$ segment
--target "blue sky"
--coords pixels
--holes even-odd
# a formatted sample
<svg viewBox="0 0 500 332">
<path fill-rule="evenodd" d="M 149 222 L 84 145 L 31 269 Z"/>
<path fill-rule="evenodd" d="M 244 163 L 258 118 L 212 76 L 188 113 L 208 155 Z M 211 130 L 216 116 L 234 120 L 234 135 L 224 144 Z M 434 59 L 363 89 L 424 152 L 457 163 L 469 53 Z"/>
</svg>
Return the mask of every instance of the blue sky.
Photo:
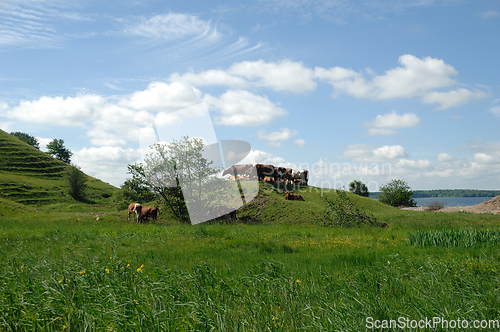
<svg viewBox="0 0 500 332">
<path fill-rule="evenodd" d="M 0 5 L 0 128 L 6 132 L 21 131 L 34 135 L 44 145 L 53 138 L 63 139 L 74 155 L 72 161 L 89 174 L 117 186 L 126 179 L 126 166 L 142 159 L 141 137 L 153 123 L 165 133 L 186 130 L 194 117 L 204 118 L 202 112 L 176 112 L 201 103 L 209 110 L 213 129 L 199 131 L 199 137 L 213 131 L 218 139 L 242 139 L 252 144 L 254 162 L 310 169 L 312 185 L 336 188 L 347 186 L 352 179 L 362 180 L 372 191 L 395 178 L 404 179 L 414 189 L 445 189 L 449 188 L 500 189 L 500 64 L 500 0 L 411 0 L 365 1 L 331 0 L 251 1 L 244 3 L 217 1 L 139 1 L 3 0 Z"/>
</svg>

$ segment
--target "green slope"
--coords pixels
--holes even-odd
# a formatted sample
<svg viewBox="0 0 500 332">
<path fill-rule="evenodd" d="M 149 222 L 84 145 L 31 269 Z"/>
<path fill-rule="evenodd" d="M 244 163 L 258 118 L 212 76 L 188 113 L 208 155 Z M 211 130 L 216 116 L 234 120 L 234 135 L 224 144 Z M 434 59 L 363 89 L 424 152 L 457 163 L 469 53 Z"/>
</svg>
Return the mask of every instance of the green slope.
<svg viewBox="0 0 500 332">
<path fill-rule="evenodd" d="M 320 222 L 323 218 L 324 211 L 327 205 L 323 199 L 325 197 L 335 200 L 337 196 L 334 190 L 307 186 L 295 191 L 301 195 L 305 201 L 291 201 L 285 200 L 285 191 L 281 189 L 277 189 L 261 182 L 258 196 L 239 210 L 237 214 L 239 219 L 245 222 L 250 222 L 270 224 L 316 223 Z M 348 196 L 355 205 L 375 215 L 390 214 L 398 214 L 400 210 L 378 202 L 370 198 L 362 197 L 351 193 L 347 193 Z"/>
<path fill-rule="evenodd" d="M 4 198 L 0 201 L 0 204 L 5 204 L 9 201 L 24 204 L 44 205 L 58 203 L 75 203 L 75 200 L 68 195 L 65 183 L 62 174 L 67 165 L 47 154 L 29 145 L 1 130 L 0 131 L 0 198 Z M 117 188 L 92 177 L 88 176 L 88 185 L 87 196 L 89 201 L 96 203 L 107 203 L 107 197 L 111 196 Z"/>
</svg>

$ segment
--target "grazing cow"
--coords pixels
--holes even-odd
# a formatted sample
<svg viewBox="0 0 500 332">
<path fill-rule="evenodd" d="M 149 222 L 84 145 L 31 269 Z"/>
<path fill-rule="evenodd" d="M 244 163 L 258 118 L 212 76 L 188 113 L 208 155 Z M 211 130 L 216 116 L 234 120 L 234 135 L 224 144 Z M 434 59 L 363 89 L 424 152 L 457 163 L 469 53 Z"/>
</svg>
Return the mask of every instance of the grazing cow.
<svg viewBox="0 0 500 332">
<path fill-rule="evenodd" d="M 239 175 L 235 177 L 235 176 L 232 175 L 228 177 L 228 180 L 231 181 L 249 181 L 252 179 L 249 177 L 243 176 L 239 176 Z"/>
<path fill-rule="evenodd" d="M 274 181 L 274 179 L 268 176 L 265 176 L 263 179 L 264 182 L 269 182 Z"/>
<path fill-rule="evenodd" d="M 276 167 L 277 180 L 281 182 L 285 182 L 286 184 L 286 173 L 287 169 L 284 167 Z"/>
<path fill-rule="evenodd" d="M 303 197 L 299 194 L 292 194 L 291 192 L 287 191 L 285 195 L 285 200 L 293 200 L 304 201 Z"/>
<path fill-rule="evenodd" d="M 253 170 L 254 170 L 254 166 L 253 165 L 249 163 L 250 164 L 238 165 L 234 165 L 227 169 L 222 173 L 222 177 L 229 174 L 233 176 L 244 175 L 252 176 Z"/>
<path fill-rule="evenodd" d="M 137 222 L 140 223 L 142 220 L 141 215 L 142 217 L 142 208 L 141 204 L 137 203 L 131 203 L 128 208 L 128 220 L 130 220 L 130 215 L 133 214 L 134 214 L 133 219 L 135 222 L 137 218 Z"/>
<path fill-rule="evenodd" d="M 306 170 L 299 170 L 297 171 L 293 171 L 293 181 L 295 182 L 299 182 L 300 185 L 308 185 L 308 171 Z M 299 181 L 296 181 L 297 180 Z"/>
<path fill-rule="evenodd" d="M 272 181 L 275 181 L 277 176 L 277 172 L 275 167 L 273 165 L 269 165 L 257 164 L 255 167 L 257 172 L 258 180 L 260 181 L 264 181 L 264 177 L 268 177 L 272 178 Z"/>
<path fill-rule="evenodd" d="M 210 208 L 209 207 L 209 212 L 211 219 L 217 219 L 225 217 L 227 221 L 231 221 L 236 219 L 236 210 L 227 206 L 223 205 L 215 205 Z"/>
<path fill-rule="evenodd" d="M 148 221 L 146 220 L 150 217 L 156 220 L 158 215 L 159 215 L 159 209 L 156 207 L 147 206 L 143 206 L 141 210 L 141 217 L 142 221 Z"/>
</svg>

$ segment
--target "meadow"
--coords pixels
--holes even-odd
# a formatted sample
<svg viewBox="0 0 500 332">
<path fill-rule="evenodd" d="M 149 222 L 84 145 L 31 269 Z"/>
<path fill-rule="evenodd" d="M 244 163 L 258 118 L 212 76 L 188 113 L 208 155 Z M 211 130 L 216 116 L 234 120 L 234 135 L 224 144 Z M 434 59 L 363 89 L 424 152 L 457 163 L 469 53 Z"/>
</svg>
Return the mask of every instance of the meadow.
<svg viewBox="0 0 500 332">
<path fill-rule="evenodd" d="M 193 226 L 176 222 L 165 212 L 156 223 L 138 224 L 128 220 L 126 211 L 116 212 L 112 205 L 70 204 L 55 204 L 0 214 L 0 331 L 358 331 L 371 330 L 368 322 L 400 319 L 417 320 L 441 317 L 447 320 L 500 320 L 500 263 L 498 215 L 484 214 L 405 211 L 383 205 L 370 199 L 350 195 L 353 202 L 369 211 L 380 221 L 389 224 L 388 228 L 365 226 L 354 228 L 324 227 L 318 221 L 321 217 L 321 196 L 315 191 L 304 192 L 306 202 L 284 201 L 279 193 L 271 191 L 261 195 L 238 213 L 238 220 L 232 224 L 214 222 Z M 395 327 L 378 330 L 402 330 Z M 435 330 L 444 330 L 440 324 Z"/>
</svg>

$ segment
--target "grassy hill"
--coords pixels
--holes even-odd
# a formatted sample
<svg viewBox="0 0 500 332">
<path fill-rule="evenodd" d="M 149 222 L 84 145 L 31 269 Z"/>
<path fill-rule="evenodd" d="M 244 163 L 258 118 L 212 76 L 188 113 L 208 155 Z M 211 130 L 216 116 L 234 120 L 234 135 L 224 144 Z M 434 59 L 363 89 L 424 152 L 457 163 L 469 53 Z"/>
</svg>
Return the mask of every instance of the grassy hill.
<svg viewBox="0 0 500 332">
<path fill-rule="evenodd" d="M 60 161 L 45 153 L 0 130 L 0 196 L 2 205 L 9 201 L 27 205 L 43 205 L 59 203 L 75 203 L 75 200 L 68 195 L 65 182 L 62 176 L 63 172 L 67 166 L 64 162 Z M 107 197 L 112 195 L 116 188 L 95 178 L 88 176 L 88 183 L 87 197 L 90 202 L 97 203 L 107 203 Z"/>
</svg>

